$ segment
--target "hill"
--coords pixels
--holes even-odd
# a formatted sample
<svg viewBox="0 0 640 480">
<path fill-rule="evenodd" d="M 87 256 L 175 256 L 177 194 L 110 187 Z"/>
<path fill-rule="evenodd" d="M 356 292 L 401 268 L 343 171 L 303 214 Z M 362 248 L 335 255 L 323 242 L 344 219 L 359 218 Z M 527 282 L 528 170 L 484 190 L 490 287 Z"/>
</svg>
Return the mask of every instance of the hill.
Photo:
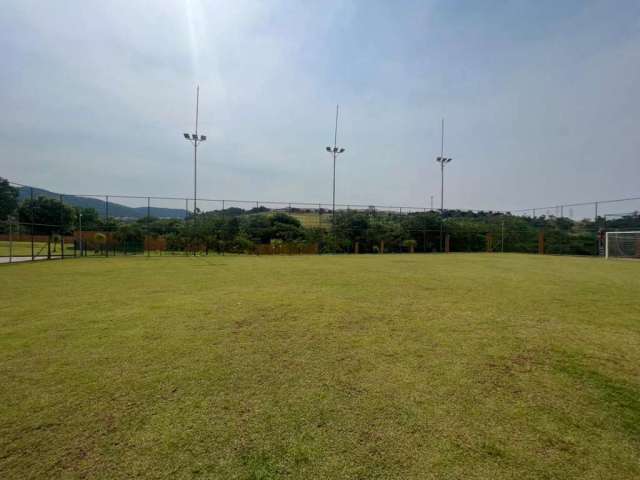
<svg viewBox="0 0 640 480">
<path fill-rule="evenodd" d="M 106 201 L 96 198 L 69 195 L 65 194 L 63 198 L 64 203 L 74 207 L 85 208 L 92 208 L 98 211 L 104 217 L 106 210 Z M 147 217 L 147 207 L 131 207 L 109 201 L 109 216 L 115 218 L 120 218 L 124 219 L 129 218 L 135 219 Z M 21 201 L 30 197 L 32 187 L 34 198 L 41 197 L 46 197 L 60 199 L 60 194 L 40 188 L 26 186 L 19 188 L 19 200 Z M 157 218 L 185 218 L 185 209 L 180 209 L 153 207 L 150 208 L 150 215 Z"/>
</svg>

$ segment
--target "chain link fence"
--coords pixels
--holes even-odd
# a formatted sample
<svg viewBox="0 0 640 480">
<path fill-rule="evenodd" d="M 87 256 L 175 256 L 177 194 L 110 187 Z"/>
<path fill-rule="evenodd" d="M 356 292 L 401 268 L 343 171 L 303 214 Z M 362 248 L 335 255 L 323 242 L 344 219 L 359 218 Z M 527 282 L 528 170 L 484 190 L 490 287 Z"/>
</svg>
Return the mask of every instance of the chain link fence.
<svg viewBox="0 0 640 480">
<path fill-rule="evenodd" d="M 579 255 L 599 255 L 605 230 L 640 229 L 640 199 L 613 200 L 507 212 L 448 210 L 443 213 L 427 208 L 366 205 L 337 205 L 334 212 L 331 205 L 319 203 L 200 199 L 164 197 L 83 194 L 79 195 L 58 194 L 18 184 L 9 184 L 17 193 L 14 208 L 0 220 L 0 257 L 4 263 L 23 260 L 76 258 L 86 256 L 173 256 L 227 254 L 286 254 L 359 253 L 508 252 Z M 611 213 L 616 208 L 628 213 Z"/>
</svg>

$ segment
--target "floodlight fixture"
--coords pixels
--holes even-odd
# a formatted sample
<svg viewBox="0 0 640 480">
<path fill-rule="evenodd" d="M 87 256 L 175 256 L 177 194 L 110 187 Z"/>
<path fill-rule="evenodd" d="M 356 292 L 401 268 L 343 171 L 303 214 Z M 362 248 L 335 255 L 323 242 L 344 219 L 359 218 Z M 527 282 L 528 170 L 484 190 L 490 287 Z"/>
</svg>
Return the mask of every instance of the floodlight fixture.
<svg viewBox="0 0 640 480">
<path fill-rule="evenodd" d="M 190 135 L 187 133 L 185 133 L 183 134 L 185 139 L 190 140 Z"/>
<path fill-rule="evenodd" d="M 327 153 L 328 152 L 332 152 L 332 148 L 328 146 L 326 148 Z"/>
</svg>

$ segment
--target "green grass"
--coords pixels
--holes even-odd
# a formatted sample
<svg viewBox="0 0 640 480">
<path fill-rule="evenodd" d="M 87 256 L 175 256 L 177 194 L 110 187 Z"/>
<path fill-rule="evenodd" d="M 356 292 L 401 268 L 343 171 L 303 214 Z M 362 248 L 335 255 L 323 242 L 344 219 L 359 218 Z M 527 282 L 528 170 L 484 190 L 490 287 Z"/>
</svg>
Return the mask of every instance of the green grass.
<svg viewBox="0 0 640 480">
<path fill-rule="evenodd" d="M 640 262 L 492 254 L 408 255 L 370 256 L 125 258 L 87 259 L 0 266 L 0 479 L 56 478 L 387 479 L 638 479 L 640 470 Z"/>
<path fill-rule="evenodd" d="M 13 256 L 32 256 L 32 251 L 31 242 L 22 241 L 18 242 L 0 241 L 0 256 L 9 256 L 10 254 Z M 49 247 L 46 242 L 34 242 L 33 247 L 33 252 L 35 256 L 47 256 Z M 70 256 L 74 255 L 74 245 L 67 242 L 64 247 L 65 255 Z M 61 245 L 58 243 L 54 251 L 54 244 L 51 242 L 51 255 L 61 255 Z"/>
<path fill-rule="evenodd" d="M 292 212 L 290 215 L 298 220 L 305 228 L 320 227 L 326 227 L 331 225 L 331 214 L 324 213 L 320 215 L 315 212 Z"/>
</svg>

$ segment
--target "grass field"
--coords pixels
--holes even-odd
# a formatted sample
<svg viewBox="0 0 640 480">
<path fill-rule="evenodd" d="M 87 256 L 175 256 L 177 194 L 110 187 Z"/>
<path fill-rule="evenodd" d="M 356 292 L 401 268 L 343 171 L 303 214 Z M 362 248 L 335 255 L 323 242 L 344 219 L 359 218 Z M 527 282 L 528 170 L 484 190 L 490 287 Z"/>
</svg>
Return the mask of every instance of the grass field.
<svg viewBox="0 0 640 480">
<path fill-rule="evenodd" d="M 367 256 L 129 258 L 87 259 L 0 266 L 0 479 L 60 478 L 387 479 L 640 479 L 640 262 L 582 258 L 480 254 Z"/>
<path fill-rule="evenodd" d="M 31 242 L 26 242 L 22 241 L 18 242 L 0 241 L 0 256 L 8 257 L 11 253 L 12 256 L 32 256 L 32 251 Z M 35 256 L 45 256 L 48 254 L 49 248 L 46 242 L 34 242 L 33 247 L 33 252 Z M 64 247 L 65 256 L 73 256 L 74 252 L 74 245 L 67 243 Z M 54 248 L 53 242 L 51 245 L 51 256 L 60 256 L 62 248 L 59 244 Z"/>
</svg>

